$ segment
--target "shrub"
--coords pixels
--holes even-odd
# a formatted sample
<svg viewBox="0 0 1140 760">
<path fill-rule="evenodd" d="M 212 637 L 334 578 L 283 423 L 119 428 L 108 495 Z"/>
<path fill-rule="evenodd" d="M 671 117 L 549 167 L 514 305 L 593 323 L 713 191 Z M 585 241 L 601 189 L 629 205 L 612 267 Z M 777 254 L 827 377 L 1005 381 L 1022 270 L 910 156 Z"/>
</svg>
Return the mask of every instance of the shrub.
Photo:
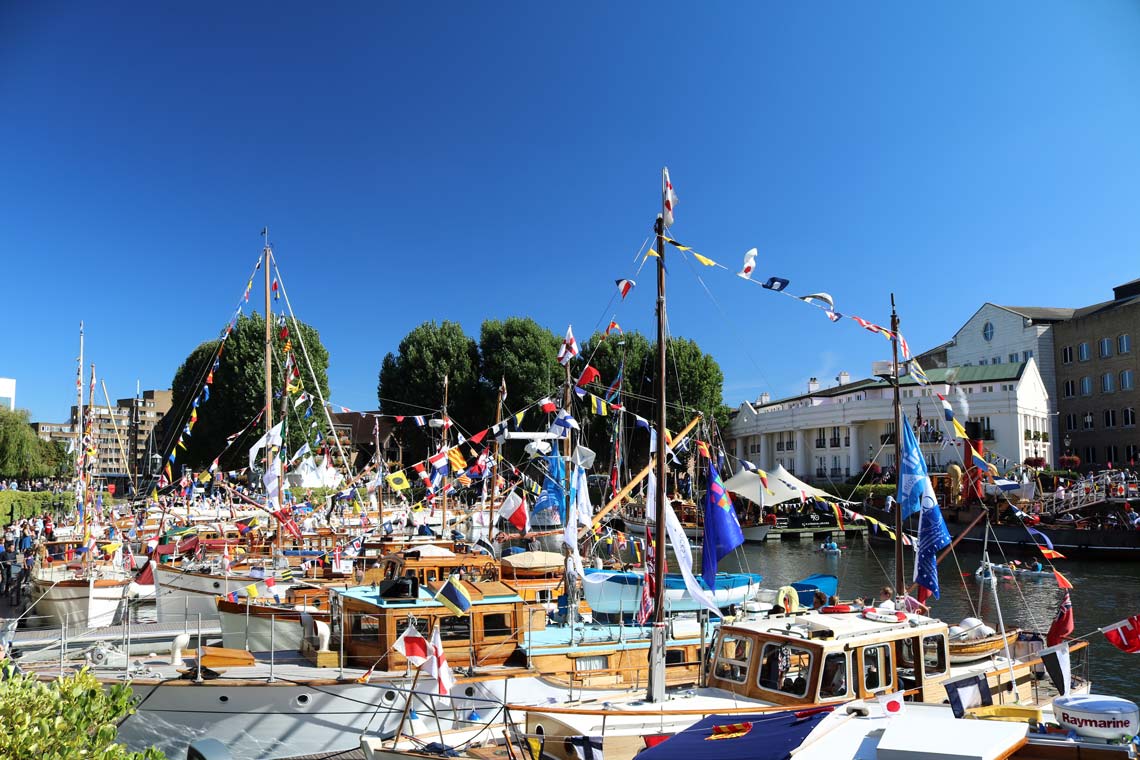
<svg viewBox="0 0 1140 760">
<path fill-rule="evenodd" d="M 1024 464 L 1035 469 L 1040 469 L 1046 466 L 1046 460 L 1042 457 L 1029 457 L 1024 460 Z"/>
<path fill-rule="evenodd" d="M 1081 465 L 1081 460 L 1079 456 L 1073 455 L 1065 455 L 1058 458 L 1058 463 L 1061 469 L 1068 470 L 1077 470 Z"/>
</svg>

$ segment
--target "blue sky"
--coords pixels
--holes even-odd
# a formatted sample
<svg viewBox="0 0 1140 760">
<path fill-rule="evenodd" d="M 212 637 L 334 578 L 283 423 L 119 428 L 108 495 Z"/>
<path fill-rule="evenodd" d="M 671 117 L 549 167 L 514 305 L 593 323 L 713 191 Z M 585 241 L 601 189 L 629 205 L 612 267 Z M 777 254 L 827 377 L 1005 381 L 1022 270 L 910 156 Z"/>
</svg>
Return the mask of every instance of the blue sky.
<svg viewBox="0 0 1140 760">
<path fill-rule="evenodd" d="M 0 375 L 18 378 L 18 403 L 39 419 L 63 419 L 72 400 L 78 321 L 87 321 L 87 351 L 114 396 L 129 396 L 135 384 L 163 388 L 192 347 L 218 333 L 239 298 L 268 226 L 293 304 L 330 348 L 333 401 L 354 408 L 373 408 L 379 362 L 410 328 L 425 320 L 457 319 L 474 336 L 484 318 L 528 314 L 560 334 L 570 322 L 581 337 L 608 318 L 614 279 L 629 276 L 659 203 L 659 168 L 669 165 L 680 200 L 674 236 L 735 270 L 748 247 L 759 247 L 757 275 L 789 277 L 793 292 L 828 291 L 842 311 L 886 324 L 893 289 L 910 345 L 920 350 L 947 339 L 983 302 L 1075 306 L 1111 298 L 1111 286 L 1136 277 L 1140 167 L 1140 4 L 1108 0 L 1094 3 L 710 3 L 338 3 L 318 10 L 298 3 L 96 4 L 5 3 L 0 8 L 0 230 L 6 322 L 0 334 Z M 811 375 L 828 381 L 845 368 L 858 378 L 887 353 L 884 340 L 717 270 L 701 270 L 715 302 L 676 256 L 670 265 L 670 320 L 674 333 L 696 339 L 725 369 L 725 401 L 798 392 Z M 649 270 L 616 316 L 625 329 L 653 330 Z"/>
</svg>

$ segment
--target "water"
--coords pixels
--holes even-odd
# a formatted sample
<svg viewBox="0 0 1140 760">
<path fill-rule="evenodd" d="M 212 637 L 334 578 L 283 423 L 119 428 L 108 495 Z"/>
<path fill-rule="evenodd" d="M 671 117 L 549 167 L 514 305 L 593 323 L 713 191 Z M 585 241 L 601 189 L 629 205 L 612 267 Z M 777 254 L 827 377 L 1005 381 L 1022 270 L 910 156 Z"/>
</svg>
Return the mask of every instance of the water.
<svg viewBox="0 0 1140 760">
<path fill-rule="evenodd" d="M 1096 629 L 1140 613 L 1140 562 L 1082 561 L 1057 560 L 1057 567 L 1071 582 L 1076 637 L 1089 633 L 1089 673 L 1095 693 L 1111 694 L 1140 702 L 1140 654 L 1130 655 L 1113 648 Z M 720 568 L 725 571 L 744 570 L 763 574 L 766 588 L 783 585 L 817 572 L 837 575 L 841 600 L 862 596 L 877 599 L 880 587 L 893 583 L 894 567 L 893 549 L 856 539 L 848 544 L 840 557 L 829 558 L 817 552 L 811 541 L 793 542 L 770 541 L 762 544 L 746 544 L 742 551 L 724 559 Z M 980 602 L 981 619 L 997 628 L 992 594 L 987 589 L 983 599 L 978 598 L 984 587 L 973 578 L 982 553 L 958 549 L 939 566 L 941 598 L 930 602 L 932 614 L 953 625 L 966 616 L 974 616 Z M 997 587 L 1006 627 L 1016 626 L 1046 632 L 1055 616 L 1060 593 L 1055 579 L 1048 578 L 1019 580 L 998 579 Z M 1004 562 L 1002 555 L 991 546 L 991 561 Z M 913 553 L 907 556 L 906 577 L 911 578 Z"/>
</svg>

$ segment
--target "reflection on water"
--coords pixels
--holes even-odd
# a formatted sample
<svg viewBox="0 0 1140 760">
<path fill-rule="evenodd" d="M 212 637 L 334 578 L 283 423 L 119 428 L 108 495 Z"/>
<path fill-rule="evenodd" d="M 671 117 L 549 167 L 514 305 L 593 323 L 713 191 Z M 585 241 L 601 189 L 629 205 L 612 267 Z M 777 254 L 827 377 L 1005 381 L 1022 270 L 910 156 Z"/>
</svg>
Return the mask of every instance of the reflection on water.
<svg viewBox="0 0 1140 760">
<path fill-rule="evenodd" d="M 1072 597 L 1076 637 L 1090 633 L 1090 675 L 1096 693 L 1110 693 L 1140 702 L 1140 655 L 1128 655 L 1113 648 L 1096 629 L 1140 613 L 1140 562 L 1117 562 L 1057 560 L 1057 566 L 1073 583 Z M 773 587 L 819 572 L 835 574 L 839 579 L 839 595 L 843 600 L 866 595 L 877 599 L 879 587 L 893 582 L 894 568 L 893 550 L 888 547 L 873 547 L 858 538 L 847 545 L 840 558 L 823 556 L 812 542 L 770 542 L 746 545 L 741 552 L 725 559 L 720 569 L 727 571 L 739 569 L 763 574 L 766 586 Z M 932 614 L 952 624 L 979 611 L 986 622 L 996 627 L 996 613 L 992 594 L 973 578 L 982 554 L 959 549 L 940 565 L 941 599 L 932 602 Z M 997 589 L 1006 625 L 1046 631 L 1054 617 L 1060 592 L 1054 579 L 998 580 Z M 913 553 L 906 557 L 906 577 L 910 578 L 913 568 Z M 993 551 L 990 558 L 996 562 L 1004 561 L 999 551 Z"/>
</svg>

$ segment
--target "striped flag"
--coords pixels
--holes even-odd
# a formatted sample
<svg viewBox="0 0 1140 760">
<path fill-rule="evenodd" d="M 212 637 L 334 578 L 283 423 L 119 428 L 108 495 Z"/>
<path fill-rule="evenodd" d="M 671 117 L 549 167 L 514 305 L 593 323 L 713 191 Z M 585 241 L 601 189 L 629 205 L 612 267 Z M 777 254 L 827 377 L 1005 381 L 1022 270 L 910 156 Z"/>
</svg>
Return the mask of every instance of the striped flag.
<svg viewBox="0 0 1140 760">
<path fill-rule="evenodd" d="M 663 221 L 665 227 L 669 227 L 673 225 L 674 221 L 674 210 L 677 200 L 669 174 L 668 168 L 663 168 L 663 206 L 664 208 Z"/>
<path fill-rule="evenodd" d="M 567 332 L 562 345 L 557 356 L 558 362 L 564 366 L 568 365 L 571 359 L 579 354 L 579 346 L 572 332 L 572 326 L 568 326 Z"/>
<path fill-rule="evenodd" d="M 614 281 L 623 300 L 633 288 L 636 284 L 635 280 L 627 279 L 619 279 Z"/>
<path fill-rule="evenodd" d="M 948 421 L 954 421 L 954 414 L 952 406 L 946 398 L 940 394 L 936 394 L 940 401 L 943 408 L 945 419 Z"/>
</svg>

